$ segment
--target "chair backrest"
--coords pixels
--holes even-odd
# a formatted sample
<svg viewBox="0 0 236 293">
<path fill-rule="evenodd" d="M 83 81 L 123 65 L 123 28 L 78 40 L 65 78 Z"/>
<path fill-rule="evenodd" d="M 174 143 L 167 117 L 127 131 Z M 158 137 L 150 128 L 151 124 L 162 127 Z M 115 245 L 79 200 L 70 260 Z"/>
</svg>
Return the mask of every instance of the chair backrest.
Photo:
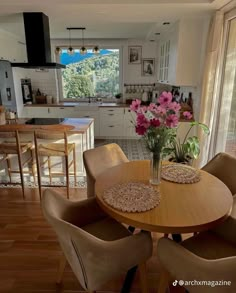
<svg viewBox="0 0 236 293">
<path fill-rule="evenodd" d="M 128 159 L 118 144 L 112 143 L 103 146 L 97 147 L 93 149 L 88 150 L 83 153 L 83 160 L 87 176 L 87 193 L 88 197 L 95 196 L 95 185 L 96 177 L 107 169 L 129 161 Z"/>
<path fill-rule="evenodd" d="M 88 257 L 89 251 L 92 251 L 92 244 L 90 247 L 91 239 L 92 235 L 81 229 L 77 226 L 83 225 L 83 215 L 81 218 L 80 213 L 84 213 L 77 206 L 74 211 L 72 206 L 72 210 L 71 208 L 72 203 L 56 192 L 47 189 L 44 193 L 41 203 L 42 210 L 45 217 L 56 233 L 58 237 L 59 242 L 64 254 L 72 269 L 79 281 L 82 287 L 86 290 L 88 289 L 88 284 L 90 276 L 87 274 L 86 265 L 86 258 Z M 73 223 L 73 219 L 76 212 L 80 217 L 80 221 L 76 220 L 76 227 Z"/>
<path fill-rule="evenodd" d="M 18 131 L 6 131 L 8 132 L 3 131 L 1 132 L 0 133 L 0 139 L 12 139 L 14 140 L 6 141 L 0 141 L 0 153 L 3 154 L 17 154 L 20 156 L 21 156 L 20 145 L 20 140 Z"/>
<path fill-rule="evenodd" d="M 228 154 L 224 153 L 218 153 L 215 157 L 206 164 L 202 169 L 203 170 L 213 175 L 222 181 L 230 190 L 232 194 L 232 195 L 236 194 L 236 157 L 234 157 Z"/>
<path fill-rule="evenodd" d="M 43 140 L 47 141 L 48 144 L 50 142 L 48 141 L 53 141 L 53 143 L 57 140 L 63 140 L 63 141 L 59 143 L 63 143 L 65 146 L 65 153 L 68 153 L 68 137 L 66 132 L 62 131 L 52 131 L 46 130 L 48 131 L 42 130 L 38 131 L 35 131 L 34 134 L 34 138 L 36 154 L 37 154 L 38 146 L 40 141 L 42 143 Z"/>
</svg>

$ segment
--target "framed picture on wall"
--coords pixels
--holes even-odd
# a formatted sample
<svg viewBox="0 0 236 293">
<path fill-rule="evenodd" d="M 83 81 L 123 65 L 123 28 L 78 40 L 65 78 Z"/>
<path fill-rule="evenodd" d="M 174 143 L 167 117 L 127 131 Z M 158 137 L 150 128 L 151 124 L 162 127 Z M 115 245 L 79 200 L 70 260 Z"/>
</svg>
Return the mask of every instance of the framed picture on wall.
<svg viewBox="0 0 236 293">
<path fill-rule="evenodd" d="M 147 59 L 142 59 L 142 75 L 145 76 L 153 76 L 155 72 L 155 59 L 153 58 L 145 58 Z"/>
<path fill-rule="evenodd" d="M 129 46 L 128 49 L 128 58 L 129 64 L 141 64 L 142 54 L 142 46 Z"/>
</svg>

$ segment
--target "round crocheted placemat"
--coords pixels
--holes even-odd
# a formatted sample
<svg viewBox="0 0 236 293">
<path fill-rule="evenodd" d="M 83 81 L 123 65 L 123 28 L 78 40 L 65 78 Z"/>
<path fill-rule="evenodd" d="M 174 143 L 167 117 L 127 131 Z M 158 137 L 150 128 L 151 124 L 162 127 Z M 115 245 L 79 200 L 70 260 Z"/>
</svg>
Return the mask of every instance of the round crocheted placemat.
<svg viewBox="0 0 236 293">
<path fill-rule="evenodd" d="M 191 183 L 195 183 L 199 181 L 200 181 L 200 172 L 196 169 L 192 167 L 181 164 L 169 164 L 171 165 L 163 166 L 162 168 L 161 177 L 166 180 L 169 181 L 177 183 L 184 183 L 182 184 Z"/>
<path fill-rule="evenodd" d="M 104 191 L 103 196 L 103 200 L 109 205 L 114 208 L 123 212 L 143 212 L 152 209 L 158 205 L 160 201 L 160 193 L 151 186 L 138 182 L 130 182 L 126 183 L 121 183 L 114 186 Z"/>
</svg>

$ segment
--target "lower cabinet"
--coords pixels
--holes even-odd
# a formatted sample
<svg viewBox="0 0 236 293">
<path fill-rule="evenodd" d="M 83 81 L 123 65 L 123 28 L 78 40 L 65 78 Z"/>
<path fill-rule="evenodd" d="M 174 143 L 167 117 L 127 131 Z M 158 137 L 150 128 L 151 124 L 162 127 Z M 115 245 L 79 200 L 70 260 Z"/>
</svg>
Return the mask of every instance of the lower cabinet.
<svg viewBox="0 0 236 293">
<path fill-rule="evenodd" d="M 95 137 L 107 138 L 111 138 L 138 139 L 141 137 L 135 133 L 135 126 L 136 114 L 130 111 L 128 107 L 122 107 L 118 108 L 112 107 L 97 108 L 97 110 L 87 110 L 83 107 L 79 108 L 80 107 L 38 107 L 34 106 L 30 107 L 29 106 L 24 108 L 22 117 L 27 118 L 35 118 L 33 117 L 42 118 L 94 118 L 94 133 Z M 190 127 L 189 123 L 185 122 L 180 122 L 178 129 L 178 137 L 183 140 Z M 191 136 L 196 135 L 196 127 L 191 130 L 189 134 Z"/>
<path fill-rule="evenodd" d="M 99 112 L 100 118 L 100 136 L 103 137 L 121 137 L 123 136 L 124 116 L 124 108 L 117 108 L 117 109 L 113 107 L 107 108 L 100 108 Z"/>
<path fill-rule="evenodd" d="M 140 136 L 136 134 L 135 129 L 136 114 L 135 113 L 130 111 L 130 109 L 126 108 L 125 107 L 124 120 L 124 136 L 127 138 L 140 138 Z"/>
</svg>

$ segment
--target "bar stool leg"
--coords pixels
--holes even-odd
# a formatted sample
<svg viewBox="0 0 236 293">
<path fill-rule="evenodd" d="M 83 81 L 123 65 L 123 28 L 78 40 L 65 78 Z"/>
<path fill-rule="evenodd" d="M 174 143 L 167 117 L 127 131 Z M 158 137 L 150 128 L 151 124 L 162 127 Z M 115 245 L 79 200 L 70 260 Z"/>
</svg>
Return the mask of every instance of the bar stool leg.
<svg viewBox="0 0 236 293">
<path fill-rule="evenodd" d="M 49 155 L 48 157 L 48 165 L 49 175 L 50 181 L 50 185 L 52 185 L 52 179 L 51 166 L 51 159 Z"/>
<path fill-rule="evenodd" d="M 74 172 L 74 185 L 77 186 L 77 177 L 76 174 L 77 176 L 76 171 L 76 156 L 75 147 L 74 145 L 73 152 L 73 158 Z"/>
<path fill-rule="evenodd" d="M 34 184 L 36 184 L 36 176 L 35 167 L 36 167 L 35 156 L 34 151 L 35 150 L 31 149 L 31 161 L 32 163 L 31 168 L 34 181 Z"/>
<path fill-rule="evenodd" d="M 21 150 L 18 154 L 18 159 L 20 174 L 22 189 L 23 197 L 25 200 L 25 190 L 24 181 L 23 170 L 22 161 L 22 157 Z"/>
<path fill-rule="evenodd" d="M 66 181 L 67 193 L 67 197 L 69 200 L 69 193 L 70 189 L 69 186 L 69 168 L 68 155 L 65 155 L 65 160 L 66 174 Z"/>
<path fill-rule="evenodd" d="M 6 160 L 7 164 L 7 170 L 10 182 L 11 183 L 12 182 L 11 171 L 11 166 L 10 157 L 9 159 L 8 155 L 5 155 Z"/>
</svg>

